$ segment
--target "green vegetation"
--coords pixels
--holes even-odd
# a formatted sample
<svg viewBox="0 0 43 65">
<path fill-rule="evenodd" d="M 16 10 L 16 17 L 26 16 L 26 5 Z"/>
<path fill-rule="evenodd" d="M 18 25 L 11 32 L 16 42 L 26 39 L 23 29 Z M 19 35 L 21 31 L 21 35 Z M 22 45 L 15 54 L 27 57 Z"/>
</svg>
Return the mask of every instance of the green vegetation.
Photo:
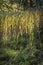
<svg viewBox="0 0 43 65">
<path fill-rule="evenodd" d="M 0 65 L 43 65 L 43 0 L 0 0 Z"/>
</svg>

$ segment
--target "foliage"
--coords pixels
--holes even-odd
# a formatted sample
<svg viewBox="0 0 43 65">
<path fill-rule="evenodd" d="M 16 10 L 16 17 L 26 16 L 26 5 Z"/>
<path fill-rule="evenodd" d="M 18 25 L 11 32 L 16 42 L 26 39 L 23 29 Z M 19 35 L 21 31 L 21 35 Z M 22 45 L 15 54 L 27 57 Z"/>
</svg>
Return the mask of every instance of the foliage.
<svg viewBox="0 0 43 65">
<path fill-rule="evenodd" d="M 42 9 L 43 3 L 42 5 L 42 0 L 0 0 L 0 65 L 43 65 L 43 14 Z"/>
</svg>

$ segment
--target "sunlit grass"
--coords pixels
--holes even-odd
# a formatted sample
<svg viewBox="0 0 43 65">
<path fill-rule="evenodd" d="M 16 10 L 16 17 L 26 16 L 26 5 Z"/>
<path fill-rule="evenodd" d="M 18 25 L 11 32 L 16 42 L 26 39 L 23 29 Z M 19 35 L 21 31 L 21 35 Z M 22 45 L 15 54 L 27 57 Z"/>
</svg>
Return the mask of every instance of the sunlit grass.
<svg viewBox="0 0 43 65">
<path fill-rule="evenodd" d="M 20 14 L 17 16 L 11 15 L 13 16 L 9 15 L 5 15 L 7 16 L 3 19 L 5 20 L 1 20 L 3 21 L 3 31 L 4 29 L 3 34 L 4 32 L 3 36 L 3 40 L 6 41 L 7 41 L 10 36 L 9 35 L 11 34 L 11 30 L 13 34 L 12 36 L 15 36 L 16 33 L 17 37 L 20 33 L 21 35 L 25 32 L 28 33 L 30 36 L 30 33 L 32 37 L 31 31 L 32 32 L 36 24 L 37 30 L 38 30 L 40 22 L 40 12 L 38 11 L 33 11 L 35 12 L 31 11 L 29 12 L 24 12 L 24 14 Z M 33 31 L 33 33 L 34 33 L 34 32 Z"/>
</svg>

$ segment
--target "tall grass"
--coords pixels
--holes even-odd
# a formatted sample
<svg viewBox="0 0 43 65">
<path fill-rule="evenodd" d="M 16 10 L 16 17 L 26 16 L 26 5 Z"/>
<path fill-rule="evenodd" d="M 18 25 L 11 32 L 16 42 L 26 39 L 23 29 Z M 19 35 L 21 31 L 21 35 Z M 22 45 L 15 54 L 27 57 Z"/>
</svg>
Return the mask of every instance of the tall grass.
<svg viewBox="0 0 43 65">
<path fill-rule="evenodd" d="M 23 36 L 24 33 L 26 36 L 29 35 L 29 38 L 28 38 L 29 39 L 29 43 L 31 41 L 31 44 L 34 39 L 34 31 L 33 30 L 35 29 L 35 26 L 37 28 L 37 31 L 36 32 L 39 31 L 39 23 L 40 23 L 40 11 L 38 11 L 37 10 L 33 12 L 33 11 L 31 11 L 29 12 L 27 11 L 27 12 L 23 12 L 23 14 L 22 13 L 15 16 L 14 15 L 6 15 L 2 21 L 3 21 L 3 36 L 2 36 L 2 39 L 5 45 L 6 45 L 6 42 L 11 41 L 10 43 L 12 43 L 13 42 L 13 43 L 17 43 L 18 42 L 18 39 L 20 35 Z M 12 42 L 11 39 L 12 39 Z M 26 35 L 26 34 L 28 34 Z M 14 42 L 13 41 L 14 41 Z"/>
</svg>

